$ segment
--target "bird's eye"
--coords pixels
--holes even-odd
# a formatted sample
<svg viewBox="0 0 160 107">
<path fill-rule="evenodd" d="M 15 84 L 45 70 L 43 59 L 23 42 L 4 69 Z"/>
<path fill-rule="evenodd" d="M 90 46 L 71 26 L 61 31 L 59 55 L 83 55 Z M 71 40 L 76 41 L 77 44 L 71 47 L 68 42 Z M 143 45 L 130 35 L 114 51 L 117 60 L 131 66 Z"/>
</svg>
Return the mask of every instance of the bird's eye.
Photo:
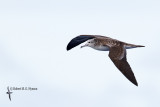
<svg viewBox="0 0 160 107">
<path fill-rule="evenodd" d="M 92 42 L 87 42 L 90 43 Z"/>
</svg>

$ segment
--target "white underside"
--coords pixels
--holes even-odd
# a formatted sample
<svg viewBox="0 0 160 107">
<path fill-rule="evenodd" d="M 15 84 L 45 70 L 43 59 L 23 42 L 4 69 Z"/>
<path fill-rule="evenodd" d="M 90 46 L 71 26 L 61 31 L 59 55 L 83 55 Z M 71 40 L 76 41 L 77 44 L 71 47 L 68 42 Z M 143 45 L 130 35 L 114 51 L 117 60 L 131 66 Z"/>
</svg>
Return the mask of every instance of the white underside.
<svg viewBox="0 0 160 107">
<path fill-rule="evenodd" d="M 106 46 L 96 46 L 91 48 L 101 51 L 109 51 L 109 48 Z"/>
<path fill-rule="evenodd" d="M 95 47 L 91 47 L 91 48 L 101 51 L 109 51 L 109 47 L 105 46 L 93 46 Z M 124 47 L 127 49 L 135 48 L 137 47 Z"/>
</svg>

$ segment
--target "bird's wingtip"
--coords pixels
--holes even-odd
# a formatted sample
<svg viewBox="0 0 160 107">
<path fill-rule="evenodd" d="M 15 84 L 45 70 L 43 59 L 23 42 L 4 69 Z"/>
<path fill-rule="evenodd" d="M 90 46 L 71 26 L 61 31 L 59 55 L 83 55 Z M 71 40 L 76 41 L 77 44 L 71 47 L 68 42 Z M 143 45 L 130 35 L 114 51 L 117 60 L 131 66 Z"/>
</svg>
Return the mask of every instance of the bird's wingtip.
<svg viewBox="0 0 160 107">
<path fill-rule="evenodd" d="M 138 84 L 134 84 L 137 86 L 138 88 Z"/>
<path fill-rule="evenodd" d="M 68 51 L 72 48 L 68 46 L 66 48 L 67 52 Z"/>
<path fill-rule="evenodd" d="M 138 87 L 138 85 L 137 81 L 133 82 L 132 83 Z"/>
</svg>

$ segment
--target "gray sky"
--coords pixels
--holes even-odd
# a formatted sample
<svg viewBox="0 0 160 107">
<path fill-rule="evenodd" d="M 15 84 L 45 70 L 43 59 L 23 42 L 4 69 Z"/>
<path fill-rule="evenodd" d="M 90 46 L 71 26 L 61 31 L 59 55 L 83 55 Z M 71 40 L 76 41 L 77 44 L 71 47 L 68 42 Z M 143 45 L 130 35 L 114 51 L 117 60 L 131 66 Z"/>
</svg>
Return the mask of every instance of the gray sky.
<svg viewBox="0 0 160 107">
<path fill-rule="evenodd" d="M 160 1 L 156 0 L 86 0 L 34 0 L 28 0 L 24 1 L 16 0 L 1 0 L 0 3 L 0 74 L 0 93 L 0 105 L 8 107 L 21 107 L 35 106 L 42 107 L 46 106 L 49 107 L 107 107 L 154 107 L 159 105 L 160 93 L 160 69 L 159 65 L 160 53 L 159 47 L 160 23 Z M 70 51 L 66 52 L 66 46 L 71 39 L 81 34 L 94 34 L 103 35 L 133 44 L 145 45 L 147 47 L 128 50 L 127 53 L 128 53 L 127 57 L 137 79 L 139 86 L 137 87 L 128 81 L 116 68 L 108 57 L 108 52 L 104 52 L 96 51 L 90 48 L 80 49 L 80 46 L 77 47 Z M 7 86 L 14 87 L 27 87 L 38 88 L 38 90 L 31 91 L 27 90 L 13 90 L 12 101 L 10 102 L 6 94 Z"/>
</svg>

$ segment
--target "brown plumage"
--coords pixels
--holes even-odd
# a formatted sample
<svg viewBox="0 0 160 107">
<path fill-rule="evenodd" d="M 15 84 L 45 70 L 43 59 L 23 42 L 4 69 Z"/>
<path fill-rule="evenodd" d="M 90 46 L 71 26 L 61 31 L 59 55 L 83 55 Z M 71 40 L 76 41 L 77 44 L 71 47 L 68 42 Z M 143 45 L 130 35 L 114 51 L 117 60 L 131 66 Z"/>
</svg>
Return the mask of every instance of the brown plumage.
<svg viewBox="0 0 160 107">
<path fill-rule="evenodd" d="M 126 49 L 129 49 L 139 47 L 145 47 L 141 45 L 136 45 L 123 42 L 118 40 L 103 36 L 97 35 L 81 35 L 79 36 L 78 36 L 72 39 L 67 46 L 67 50 L 69 50 L 82 43 L 86 41 L 88 41 L 88 43 L 87 43 L 83 46 L 81 47 L 85 47 L 87 46 L 97 50 L 104 51 L 109 51 L 109 56 L 112 61 L 114 64 L 121 72 L 127 79 L 137 86 L 138 86 L 138 84 L 130 66 L 127 61 L 126 54 L 127 54 Z"/>
</svg>

